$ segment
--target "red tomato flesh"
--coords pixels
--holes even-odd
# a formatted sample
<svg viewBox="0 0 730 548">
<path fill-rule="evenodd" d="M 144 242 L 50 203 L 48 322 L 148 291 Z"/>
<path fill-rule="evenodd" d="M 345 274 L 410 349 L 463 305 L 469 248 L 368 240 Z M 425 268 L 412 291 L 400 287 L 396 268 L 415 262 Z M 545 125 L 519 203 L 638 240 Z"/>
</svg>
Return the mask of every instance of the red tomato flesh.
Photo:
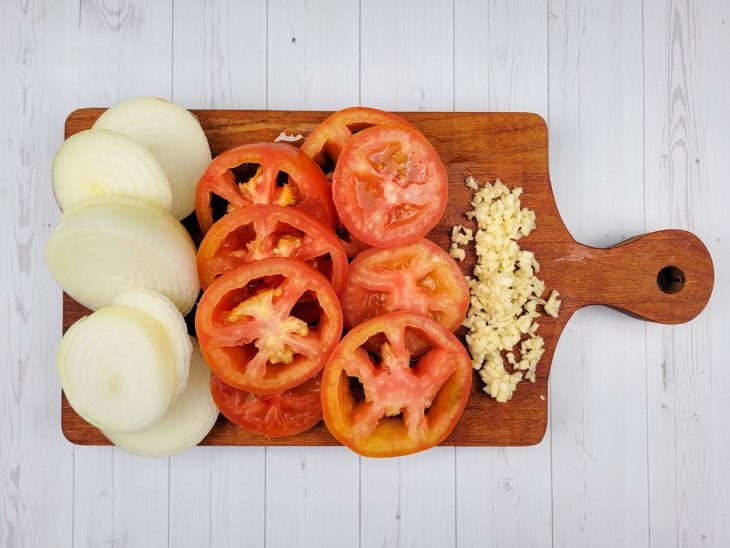
<svg viewBox="0 0 730 548">
<path fill-rule="evenodd" d="M 319 165 L 330 181 L 343 148 L 353 135 L 370 127 L 385 124 L 395 124 L 410 125 L 407 121 L 399 116 L 389 112 L 367 107 L 350 107 L 335 112 L 317 126 L 302 144 L 301 149 Z M 336 231 L 341 238 L 348 257 L 354 257 L 360 252 L 370 247 L 352 235 L 339 223 Z"/>
<path fill-rule="evenodd" d="M 335 225 L 337 217 L 331 198 L 329 184 L 321 170 L 309 157 L 296 147 L 283 143 L 253 143 L 233 148 L 218 155 L 211 163 L 199 181 L 196 191 L 196 213 L 199 225 L 204 234 L 212 227 L 214 220 L 214 196 L 223 200 L 227 212 L 252 204 L 270 204 L 296 207 L 321 219 L 331 226 Z M 244 165 L 258 166 L 255 172 L 247 174 L 240 179 L 233 170 Z"/>
<path fill-rule="evenodd" d="M 357 326 L 344 337 L 332 354 L 324 370 L 322 382 L 322 405 L 325 424 L 336 439 L 361 455 L 373 457 L 399 456 L 417 452 L 438 444 L 449 435 L 463 412 L 470 393 L 472 381 L 472 368 L 468 352 L 452 333 L 427 317 L 407 312 L 396 312 L 372 319 Z M 428 350 L 416 359 L 408 345 L 409 332 L 417 332 L 415 339 L 428 341 Z M 365 347 L 370 339 L 383 334 L 385 341 L 376 353 L 368 352 Z"/>
<path fill-rule="evenodd" d="M 422 238 L 437 225 L 445 211 L 448 195 L 448 180 L 446 170 L 436 151 L 424 136 L 412 127 L 400 125 L 382 125 L 363 130 L 348 141 L 340 156 L 334 173 L 332 186 L 333 200 L 341 222 L 350 233 L 367 244 L 376 247 L 390 247 L 412 243 Z"/>
<path fill-rule="evenodd" d="M 270 257 L 289 257 L 306 262 L 324 274 L 338 293 L 343 290 L 348 271 L 348 259 L 342 244 L 332 228 L 320 220 L 295 208 L 270 205 L 252 205 L 235 210 L 216 222 L 203 239 L 197 254 L 197 266 L 201 285 L 204 290 L 219 276 L 243 264 Z"/>
<path fill-rule="evenodd" d="M 321 374 L 316 376 L 293 388 L 269 395 L 262 395 L 240 390 L 226 384 L 213 373 L 209 381 L 214 402 L 227 419 L 249 433 L 262 435 L 270 438 L 297 434 L 308 430 L 317 424 L 322 418 L 320 391 Z"/>
<path fill-rule="evenodd" d="M 451 331 L 455 331 L 461 324 L 469 307 L 470 293 L 463 273 L 452 257 L 436 244 L 425 238 L 412 244 L 385 249 L 372 248 L 359 254 L 350 265 L 350 274 L 341 299 L 345 325 L 347 330 L 373 317 L 395 311 L 410 311 L 430 317 Z"/>
<path fill-rule="evenodd" d="M 243 265 L 221 276 L 204 293 L 196 310 L 195 325 L 203 356 L 213 372 L 227 384 L 239 389 L 260 394 L 269 394 L 286 390 L 300 384 L 321 370 L 342 333 L 342 314 L 336 293 L 324 276 L 309 265 L 297 260 L 285 258 L 269 258 Z"/>
<path fill-rule="evenodd" d="M 354 134 L 373 126 L 385 124 L 398 124 L 409 125 L 407 121 L 395 114 L 370 107 L 349 107 L 335 112 L 317 126 L 301 145 L 301 150 L 316 162 L 326 174 L 331 174 L 345 145 Z"/>
</svg>

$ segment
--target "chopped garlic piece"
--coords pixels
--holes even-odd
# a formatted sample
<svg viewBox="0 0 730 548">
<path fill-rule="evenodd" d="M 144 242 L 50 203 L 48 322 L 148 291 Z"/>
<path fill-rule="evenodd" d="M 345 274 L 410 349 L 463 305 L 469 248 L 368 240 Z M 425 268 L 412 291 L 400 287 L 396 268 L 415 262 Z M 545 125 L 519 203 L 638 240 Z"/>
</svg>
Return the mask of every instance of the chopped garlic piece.
<svg viewBox="0 0 730 548">
<path fill-rule="evenodd" d="M 452 242 L 459 245 L 466 245 L 474 239 L 473 235 L 473 231 L 469 228 L 465 227 L 461 225 L 457 225 L 452 228 Z"/>
<path fill-rule="evenodd" d="M 546 314 L 557 316 L 560 304 L 557 291 L 553 291 L 547 301 L 540 298 L 545 291 L 544 282 L 537 277 L 540 267 L 532 251 L 520 249 L 517 240 L 534 230 L 536 223 L 535 212 L 520 206 L 521 187 L 510 189 L 499 180 L 492 184 L 479 185 L 473 177 L 467 177 L 465 183 L 474 193 L 471 211 L 466 213 L 466 217 L 476 221 L 477 232 L 461 225 L 452 227 L 450 255 L 462 261 L 466 252 L 458 246 L 474 242 L 477 260 L 472 277 L 466 277 L 471 293 L 470 308 L 463 325 L 469 329 L 466 339 L 472 358 L 472 364 L 484 382 L 484 391 L 501 403 L 508 402 L 522 378 L 535 382 L 537 365 L 544 352 L 544 339 L 536 333 L 539 326 L 535 319 L 541 315 L 536 306 L 543 305 Z M 506 351 L 506 360 L 513 370 L 512 374 L 507 370 L 502 354 Z M 519 345 L 518 357 L 512 349 Z"/>
<path fill-rule="evenodd" d="M 470 176 L 465 179 L 465 185 L 472 190 L 476 192 L 479 188 L 478 184 L 475 178 L 471 176 Z"/>
<path fill-rule="evenodd" d="M 463 261 L 465 258 L 465 253 L 464 249 L 459 248 L 456 243 L 452 243 L 449 249 L 449 253 L 451 257 L 458 261 Z"/>
<path fill-rule="evenodd" d="M 545 313 L 555 318 L 557 318 L 561 304 L 561 300 L 559 298 L 559 291 L 553 290 L 544 306 Z"/>
<path fill-rule="evenodd" d="M 485 385 L 483 389 L 487 393 L 501 403 L 505 403 L 510 399 L 522 377 L 522 373 L 518 372 L 510 374 L 506 371 L 500 357 L 492 356 L 490 360 L 480 369 L 479 374 Z"/>
<path fill-rule="evenodd" d="M 296 142 L 304 139 L 303 135 L 300 133 L 296 135 L 290 135 L 283 131 L 281 131 L 279 135 L 274 139 L 274 142 L 278 142 L 282 141 L 287 142 Z"/>
</svg>

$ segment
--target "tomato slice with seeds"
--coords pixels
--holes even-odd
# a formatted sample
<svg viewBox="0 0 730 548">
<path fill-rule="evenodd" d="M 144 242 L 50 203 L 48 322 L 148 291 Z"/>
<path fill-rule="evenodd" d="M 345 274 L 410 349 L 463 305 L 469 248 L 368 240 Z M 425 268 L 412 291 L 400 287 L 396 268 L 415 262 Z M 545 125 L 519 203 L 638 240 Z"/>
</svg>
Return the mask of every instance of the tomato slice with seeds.
<svg viewBox="0 0 730 548">
<path fill-rule="evenodd" d="M 343 148 L 353 135 L 370 127 L 385 124 L 395 124 L 410 125 L 405 119 L 393 113 L 369 107 L 350 107 L 335 112 L 317 126 L 301 145 L 301 150 L 313 159 L 321 168 L 330 181 L 336 165 Z M 342 225 L 338 225 L 337 231 L 343 242 L 348 257 L 354 257 L 360 252 L 371 247 L 349 233 Z"/>
<path fill-rule="evenodd" d="M 382 125 L 364 130 L 351 138 L 341 153 L 333 176 L 332 195 L 340 220 L 350 233 L 367 244 L 381 248 L 412 243 L 422 238 L 437 225 L 445 211 L 448 195 L 448 180 L 446 170 L 434 148 L 422 134 L 410 126 Z"/>
<path fill-rule="evenodd" d="M 269 258 L 243 265 L 219 277 L 204 293 L 197 307 L 195 325 L 203 355 L 213 372 L 227 384 L 239 389 L 260 394 L 270 394 L 292 388 L 320 371 L 342 334 L 342 315 L 337 295 L 325 277 L 312 267 L 300 261 L 287 258 Z"/>
<path fill-rule="evenodd" d="M 342 244 L 332 228 L 322 221 L 295 208 L 270 205 L 251 205 L 234 211 L 217 221 L 203 239 L 197 254 L 197 266 L 201 286 L 205 290 L 217 277 L 243 264 L 270 257 L 289 257 L 306 262 L 324 274 L 338 293 L 342 291 L 348 275 L 348 259 Z"/>
<path fill-rule="evenodd" d="M 254 143 L 233 148 L 222 153 L 213 160 L 199 181 L 196 191 L 196 213 L 199 225 L 204 235 L 212 226 L 214 221 L 226 213 L 250 204 L 270 204 L 296 207 L 321 219 L 332 227 L 338 219 L 331 198 L 329 184 L 320 168 L 302 151 L 286 143 Z"/>
<path fill-rule="evenodd" d="M 210 381 L 211 394 L 216 405 L 224 416 L 231 422 L 247 432 L 273 438 L 301 433 L 315 426 L 322 418 L 320 390 L 321 373 L 294 388 L 268 395 L 255 394 L 237 389 L 226 384 L 214 374 L 211 374 Z"/>
<path fill-rule="evenodd" d="M 349 107 L 333 113 L 314 129 L 301 145 L 301 150 L 314 160 L 322 169 L 325 174 L 332 174 L 343 148 L 353 135 L 370 127 L 385 124 L 395 124 L 410 125 L 405 119 L 393 113 L 369 107 Z"/>
<path fill-rule="evenodd" d="M 422 239 L 412 244 L 386 249 L 373 248 L 359 254 L 350 265 L 350 274 L 341 299 L 345 326 L 347 330 L 373 317 L 395 311 L 410 311 L 430 317 L 451 331 L 455 331 L 462 323 L 469 307 L 470 291 L 460 267 L 441 247 L 426 239 Z"/>
<path fill-rule="evenodd" d="M 424 450 L 438 444 L 450 434 L 461 416 L 468 400 L 472 383 L 472 369 L 469 356 L 465 348 L 451 332 L 427 317 L 408 312 L 396 312 L 374 318 L 357 326 L 344 337 L 332 354 L 324 370 L 321 389 L 323 417 L 329 431 L 342 443 L 363 456 L 376 457 L 400 456 Z M 408 344 L 409 332 L 417 333 L 416 339 L 428 341 L 428 351 L 416 358 Z M 365 347 L 368 340 L 382 335 L 384 339 L 377 352 L 368 352 Z"/>
</svg>

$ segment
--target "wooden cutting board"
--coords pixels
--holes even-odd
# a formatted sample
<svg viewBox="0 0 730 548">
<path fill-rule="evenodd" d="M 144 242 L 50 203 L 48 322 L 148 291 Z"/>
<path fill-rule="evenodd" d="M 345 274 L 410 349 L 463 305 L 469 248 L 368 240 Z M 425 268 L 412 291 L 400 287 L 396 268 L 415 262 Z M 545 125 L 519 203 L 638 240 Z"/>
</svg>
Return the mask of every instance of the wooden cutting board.
<svg viewBox="0 0 730 548">
<path fill-rule="evenodd" d="M 548 380 L 553 354 L 563 328 L 578 308 L 601 303 L 647 320 L 664 323 L 681 323 L 691 320 L 704 309 L 713 288 L 713 265 L 706 248 L 694 234 L 679 230 L 666 230 L 637 236 L 608 249 L 593 248 L 575 242 L 562 221 L 555 204 L 548 171 L 548 137 L 546 124 L 539 115 L 522 113 L 440 113 L 417 112 L 401 114 L 427 136 L 440 155 L 448 171 L 450 183 L 448 207 L 444 218 L 428 237 L 447 250 L 453 224 L 470 225 L 465 216 L 473 192 L 463 184 L 465 176 L 475 176 L 480 182 L 500 179 L 509 187 L 521 186 L 524 190 L 522 205 L 536 211 L 537 229 L 519 242 L 521 247 L 535 252 L 548 293 L 554 288 L 560 292 L 562 303 L 559 318 L 540 317 L 538 334 L 545 339 L 545 353 L 537 368 L 537 382 L 521 382 L 511 402 L 501 405 L 482 392 L 482 383 L 475 373 L 471 397 L 460 422 L 443 445 L 477 446 L 484 445 L 529 445 L 539 443 L 546 430 L 548 410 Z M 207 135 L 214 156 L 229 147 L 258 141 L 272 141 L 282 132 L 307 135 L 330 113 L 316 112 L 194 110 Z M 245 433 L 221 417 L 213 430 L 202 443 L 206 445 L 333 445 L 337 443 L 322 423 L 305 433 L 280 439 L 269 439 Z M 62 402 L 62 430 L 70 442 L 86 445 L 109 445 L 105 437 L 76 414 L 63 397 Z M 103 109 L 83 109 L 72 112 L 66 122 L 65 137 L 90 128 Z M 64 294 L 63 331 L 88 311 Z M 462 264 L 465 275 L 470 273 L 474 263 L 473 251 Z M 194 220 L 186 223 L 195 232 Z"/>
</svg>

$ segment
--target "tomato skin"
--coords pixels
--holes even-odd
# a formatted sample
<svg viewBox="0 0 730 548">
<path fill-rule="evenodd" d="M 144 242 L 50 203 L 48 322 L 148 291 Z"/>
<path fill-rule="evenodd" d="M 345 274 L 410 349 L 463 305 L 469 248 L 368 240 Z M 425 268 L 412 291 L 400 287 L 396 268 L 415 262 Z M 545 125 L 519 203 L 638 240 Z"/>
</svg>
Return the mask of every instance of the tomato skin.
<svg viewBox="0 0 730 548">
<path fill-rule="evenodd" d="M 334 168 L 343 149 L 352 136 L 358 132 L 370 127 L 385 124 L 393 124 L 410 125 L 405 119 L 393 113 L 369 107 L 350 107 L 335 112 L 317 126 L 301 145 L 301 150 L 313 159 L 331 179 Z M 337 229 L 338 233 L 342 235 L 342 240 L 348 257 L 352 258 L 362 251 L 371 247 L 352 235 L 340 224 Z"/>
<path fill-rule="evenodd" d="M 243 265 L 221 276 L 204 293 L 198 305 L 195 317 L 195 325 L 202 353 L 211 370 L 227 384 L 242 390 L 259 394 L 272 394 L 297 386 L 320 371 L 340 338 L 342 331 L 342 314 L 337 294 L 321 273 L 303 262 L 287 258 L 269 258 Z M 306 305 L 309 312 L 315 304 L 316 319 L 295 311 L 300 304 Z"/>
<path fill-rule="evenodd" d="M 226 200 L 231 208 L 235 209 L 254 203 L 282 205 L 292 205 L 321 219 L 332 227 L 336 224 L 337 216 L 331 198 L 328 182 L 321 170 L 307 155 L 297 148 L 285 143 L 255 143 L 238 146 L 217 155 L 199 181 L 196 191 L 196 213 L 199 225 L 204 235 L 214 223 L 211 199 L 216 195 Z M 232 169 L 244 164 L 258 164 L 262 167 L 260 175 L 253 178 L 245 184 L 239 184 Z M 289 175 L 288 183 L 282 187 L 277 184 L 277 178 L 280 172 Z"/>
<path fill-rule="evenodd" d="M 410 125 L 406 120 L 395 114 L 385 111 L 369 107 L 349 107 L 333 113 L 314 129 L 301 145 L 301 150 L 315 161 L 326 173 L 328 168 L 325 154 L 336 164 L 344 146 L 354 134 L 369 127 L 384 124 L 395 124 Z"/>
<path fill-rule="evenodd" d="M 455 331 L 462 323 L 469 307 L 470 291 L 460 267 L 449 254 L 430 240 L 422 239 L 412 244 L 384 249 L 372 248 L 359 254 L 350 265 L 350 274 L 341 298 L 345 327 L 349 329 L 375 316 L 397 311 L 409 311 L 429 316 L 451 331 Z"/>
<path fill-rule="evenodd" d="M 446 170 L 434 148 L 422 134 L 410 126 L 394 125 L 382 125 L 369 128 L 355 135 L 348 141 L 337 162 L 332 183 L 332 197 L 341 222 L 352 235 L 371 246 L 384 248 L 412 243 L 422 238 L 437 225 L 445 211 L 448 198 L 448 178 Z"/>
<path fill-rule="evenodd" d="M 472 384 L 472 370 L 470 358 L 465 348 L 453 334 L 434 321 L 424 316 L 407 312 L 395 312 L 369 320 L 355 327 L 342 340 L 330 357 L 323 373 L 321 389 L 323 416 L 327 428 L 337 440 L 361 455 L 371 457 L 387 457 L 407 455 L 427 449 L 440 443 L 450 434 L 461 416 L 468 400 Z M 403 352 L 402 344 L 408 329 L 419 331 L 430 343 L 430 349 L 420 356 L 414 365 L 409 366 L 409 352 Z M 376 366 L 363 347 L 368 339 L 384 332 L 390 347 L 383 345 L 380 355 L 381 363 Z M 359 378 L 364 395 L 353 394 L 351 383 L 353 377 Z"/>
<path fill-rule="evenodd" d="M 281 437 L 301 433 L 315 426 L 322 418 L 320 391 L 321 374 L 316 376 L 293 388 L 270 395 L 260 395 L 236 389 L 226 384 L 211 372 L 210 387 L 214 402 L 224 416 L 231 422 L 247 432 L 262 435 L 268 438 Z"/>
<path fill-rule="evenodd" d="M 197 267 L 201 286 L 204 290 L 220 275 L 242 264 L 270 257 L 289 257 L 303 261 L 315 267 L 321 266 L 329 269 L 329 280 L 339 294 L 344 288 L 348 271 L 348 259 L 342 244 L 332 228 L 319 219 L 291 207 L 258 204 L 240 208 L 226 215 L 214 224 L 202 240 L 197 255 Z"/>
</svg>

